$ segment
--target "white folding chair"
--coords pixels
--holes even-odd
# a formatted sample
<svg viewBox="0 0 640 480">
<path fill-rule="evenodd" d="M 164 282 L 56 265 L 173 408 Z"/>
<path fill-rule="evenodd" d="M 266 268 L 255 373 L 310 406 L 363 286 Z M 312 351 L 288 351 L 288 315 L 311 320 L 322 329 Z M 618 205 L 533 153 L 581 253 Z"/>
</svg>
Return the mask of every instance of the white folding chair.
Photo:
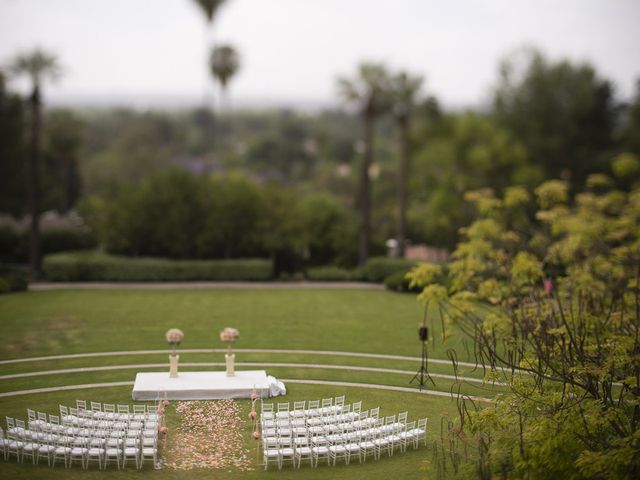
<svg viewBox="0 0 640 480">
<path fill-rule="evenodd" d="M 269 469 L 268 468 L 269 462 L 275 463 L 276 465 L 280 465 L 280 451 L 278 447 L 276 441 L 275 446 L 269 442 L 267 438 L 263 437 L 263 465 L 265 470 Z"/>
<path fill-rule="evenodd" d="M 56 461 L 62 459 L 64 463 L 65 468 L 69 468 L 69 461 L 71 450 L 69 446 L 69 437 L 62 434 L 54 444 L 55 448 L 53 453 L 53 457 L 52 466 L 55 467 Z"/>
<path fill-rule="evenodd" d="M 282 418 L 280 419 L 289 418 L 290 414 L 289 409 L 290 411 L 290 403 L 288 402 L 280 402 L 282 403 L 277 403 L 277 409 L 276 418 Z"/>
<path fill-rule="evenodd" d="M 126 468 L 127 459 L 135 459 L 136 467 L 138 469 L 140 468 L 140 464 L 141 442 L 139 436 L 130 443 L 125 443 L 123 450 L 122 457 L 122 464 L 123 468 Z M 127 442 L 130 440 L 128 437 Z"/>
<path fill-rule="evenodd" d="M 328 437 L 329 443 L 328 449 L 329 451 L 329 457 L 333 462 L 333 466 L 335 466 L 338 459 L 344 459 L 346 465 L 348 465 L 350 461 L 350 450 L 345 447 L 343 434 L 338 433 Z"/>
<path fill-rule="evenodd" d="M 150 459 L 153 461 L 153 465 L 155 469 L 159 469 L 158 455 L 157 457 L 158 452 L 157 443 L 157 436 L 153 438 L 152 446 L 143 446 L 141 453 L 141 457 L 140 461 L 139 468 L 142 468 L 145 460 Z"/>
<path fill-rule="evenodd" d="M 312 465 L 314 468 L 318 466 L 319 461 L 322 459 L 327 459 L 327 465 L 330 465 L 329 448 L 323 443 L 325 442 L 320 441 L 318 437 L 313 437 L 311 441 L 312 459 Z"/>
<path fill-rule="evenodd" d="M 81 436 L 74 438 L 72 444 L 70 445 L 69 460 L 69 467 L 73 464 L 74 460 L 80 460 L 82 468 L 85 469 L 87 468 L 87 457 L 88 449 L 87 447 L 88 437 Z"/>
<path fill-rule="evenodd" d="M 261 418 L 267 420 L 273 420 L 275 417 L 274 411 L 274 407 L 273 403 L 269 403 L 261 402 Z"/>
<path fill-rule="evenodd" d="M 309 401 L 307 405 L 306 416 L 309 417 L 315 417 L 320 415 L 320 400 L 312 400 L 314 401 Z"/>
</svg>

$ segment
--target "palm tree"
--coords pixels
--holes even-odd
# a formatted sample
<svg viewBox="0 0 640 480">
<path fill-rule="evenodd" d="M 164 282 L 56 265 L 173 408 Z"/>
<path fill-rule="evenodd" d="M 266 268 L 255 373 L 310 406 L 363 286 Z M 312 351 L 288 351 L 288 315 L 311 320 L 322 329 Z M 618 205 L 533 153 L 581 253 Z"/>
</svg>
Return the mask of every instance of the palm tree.
<svg viewBox="0 0 640 480">
<path fill-rule="evenodd" d="M 228 84 L 232 78 L 240 68 L 240 58 L 233 46 L 225 44 L 217 46 L 211 51 L 209 62 L 211 73 L 216 80 L 220 83 L 222 94 L 224 99 L 227 104 Z"/>
<path fill-rule="evenodd" d="M 202 10 L 209 24 L 212 24 L 216 14 L 219 8 L 226 0 L 195 0 L 195 2 Z"/>
<path fill-rule="evenodd" d="M 410 164 L 410 137 L 411 118 L 423 80 L 420 76 L 412 76 L 405 72 L 401 72 L 392 78 L 393 108 L 393 114 L 395 118 L 398 130 L 399 150 L 398 197 L 398 222 L 397 229 L 398 255 L 404 258 L 406 239 L 406 215 L 408 194 L 407 189 L 407 183 Z"/>
<path fill-rule="evenodd" d="M 31 82 L 32 91 L 29 98 L 30 114 L 29 161 L 28 196 L 28 206 L 31 218 L 30 227 L 30 237 L 29 260 L 31 275 L 36 280 L 41 274 L 41 263 L 39 218 L 40 214 L 39 207 L 39 168 L 41 153 L 42 121 L 41 123 L 42 109 L 41 86 L 46 77 L 54 80 L 60 75 L 60 67 L 56 57 L 41 50 L 37 50 L 17 56 L 11 64 L 10 71 L 16 76 L 28 76 Z"/>
<path fill-rule="evenodd" d="M 338 78 L 339 93 L 347 103 L 355 106 L 362 121 L 364 147 L 360 171 L 359 188 L 359 204 L 361 215 L 359 230 L 358 260 L 361 265 L 368 259 L 371 231 L 371 199 L 369 171 L 373 160 L 373 132 L 376 118 L 387 110 L 389 106 L 389 76 L 386 69 L 383 65 L 370 63 L 361 64 L 355 77 L 351 79 L 347 78 Z"/>
<path fill-rule="evenodd" d="M 210 35 L 212 25 L 216 15 L 219 9 L 226 0 L 195 0 L 196 5 L 200 8 L 205 17 L 207 25 L 206 35 Z M 206 38 L 204 42 L 208 43 L 210 39 Z M 206 93 L 205 95 L 205 103 L 206 101 Z"/>
</svg>

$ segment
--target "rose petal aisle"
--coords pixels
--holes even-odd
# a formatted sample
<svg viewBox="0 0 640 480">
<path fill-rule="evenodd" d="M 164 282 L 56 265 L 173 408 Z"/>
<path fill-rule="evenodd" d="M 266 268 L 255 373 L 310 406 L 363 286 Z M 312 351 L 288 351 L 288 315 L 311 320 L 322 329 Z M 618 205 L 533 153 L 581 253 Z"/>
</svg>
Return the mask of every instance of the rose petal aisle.
<svg viewBox="0 0 640 480">
<path fill-rule="evenodd" d="M 252 469 L 249 450 L 244 446 L 243 431 L 243 421 L 240 417 L 240 408 L 234 400 L 221 400 L 219 401 L 193 401 L 177 402 L 176 407 L 178 424 L 170 436 L 165 453 L 165 460 L 164 464 L 166 468 L 185 470 L 197 468 L 226 469 L 235 468 L 245 471 Z"/>
</svg>

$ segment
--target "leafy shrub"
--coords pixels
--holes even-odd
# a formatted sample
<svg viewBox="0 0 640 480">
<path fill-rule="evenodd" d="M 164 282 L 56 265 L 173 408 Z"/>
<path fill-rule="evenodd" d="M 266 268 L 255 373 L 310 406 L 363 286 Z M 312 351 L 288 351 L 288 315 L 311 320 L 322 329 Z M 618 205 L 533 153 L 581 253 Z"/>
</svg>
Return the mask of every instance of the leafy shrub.
<svg viewBox="0 0 640 480">
<path fill-rule="evenodd" d="M 19 291 L 25 291 L 28 285 L 26 272 L 22 269 L 6 266 L 0 266 L 0 294 Z"/>
<path fill-rule="evenodd" d="M 385 286 L 388 290 L 400 292 L 410 292 L 417 293 L 421 291 L 421 288 L 417 287 L 409 288 L 410 281 L 405 277 L 409 270 L 402 270 L 394 273 L 386 277 L 384 281 Z"/>
<path fill-rule="evenodd" d="M 95 237 L 87 230 L 79 228 L 49 228 L 41 230 L 41 251 L 45 254 L 69 251 L 85 250 L 94 249 L 97 245 Z M 10 227 L 4 226 L 0 228 L 0 262 L 15 263 L 24 263 L 28 261 L 29 241 L 29 231 L 18 231 Z"/>
<path fill-rule="evenodd" d="M 24 247 L 25 247 L 21 234 L 12 228 L 3 225 L 0 229 L 0 262 L 9 262 L 7 263 L 19 262 L 25 260 L 27 251 Z M 20 249 L 24 250 L 22 253 Z"/>
<path fill-rule="evenodd" d="M 97 242 L 93 235 L 88 230 L 77 228 L 79 229 L 47 229 L 42 231 L 42 250 L 44 254 L 68 251 L 87 250 L 92 250 L 96 248 Z"/>
<path fill-rule="evenodd" d="M 362 268 L 362 275 L 364 280 L 375 282 L 382 282 L 389 276 L 400 271 L 405 272 L 412 268 L 417 262 L 401 258 L 383 257 L 375 257 L 368 260 Z"/>
<path fill-rule="evenodd" d="M 130 258 L 95 252 L 73 252 L 49 255 L 44 258 L 44 270 L 46 278 L 53 281 L 198 281 L 246 281 L 267 280 L 272 277 L 272 261 L 261 259 L 205 260 L 184 261 L 153 258 Z"/>
<path fill-rule="evenodd" d="M 326 266 L 322 267 L 311 268 L 307 270 L 306 275 L 307 279 L 313 281 L 350 281 L 355 279 L 352 271 L 342 268 L 334 266 Z"/>
</svg>

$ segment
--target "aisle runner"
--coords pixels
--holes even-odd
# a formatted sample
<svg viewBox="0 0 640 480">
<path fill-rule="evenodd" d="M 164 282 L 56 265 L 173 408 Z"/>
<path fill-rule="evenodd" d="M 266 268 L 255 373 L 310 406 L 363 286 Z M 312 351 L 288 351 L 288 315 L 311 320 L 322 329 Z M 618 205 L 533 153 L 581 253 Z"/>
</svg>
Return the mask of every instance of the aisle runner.
<svg viewBox="0 0 640 480">
<path fill-rule="evenodd" d="M 175 403 L 178 416 L 179 424 L 170 434 L 165 456 L 165 468 L 185 470 L 196 468 L 206 468 L 221 469 L 236 468 L 243 471 L 251 470 L 250 452 L 243 446 L 243 422 L 239 415 L 240 410 L 236 402 L 232 400 L 222 400 L 218 401 L 191 401 L 179 402 Z"/>
</svg>

